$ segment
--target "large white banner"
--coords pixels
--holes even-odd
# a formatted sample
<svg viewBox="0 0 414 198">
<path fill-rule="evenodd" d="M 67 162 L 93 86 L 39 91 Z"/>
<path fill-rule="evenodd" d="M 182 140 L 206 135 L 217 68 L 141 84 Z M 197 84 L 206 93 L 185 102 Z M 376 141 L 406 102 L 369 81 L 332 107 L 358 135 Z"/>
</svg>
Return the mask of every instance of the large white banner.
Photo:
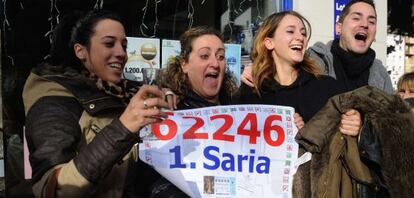
<svg viewBox="0 0 414 198">
<path fill-rule="evenodd" d="M 140 159 L 151 165 L 162 175 L 191 197 L 245 198 L 278 197 L 291 197 L 292 181 L 295 170 L 294 163 L 298 156 L 298 145 L 294 140 L 297 130 L 293 121 L 294 109 L 290 107 L 266 105 L 234 105 L 230 106 L 220 106 L 170 112 L 170 116 L 161 123 L 142 130 L 150 130 L 154 132 L 149 136 L 145 137 L 139 148 Z"/>
</svg>

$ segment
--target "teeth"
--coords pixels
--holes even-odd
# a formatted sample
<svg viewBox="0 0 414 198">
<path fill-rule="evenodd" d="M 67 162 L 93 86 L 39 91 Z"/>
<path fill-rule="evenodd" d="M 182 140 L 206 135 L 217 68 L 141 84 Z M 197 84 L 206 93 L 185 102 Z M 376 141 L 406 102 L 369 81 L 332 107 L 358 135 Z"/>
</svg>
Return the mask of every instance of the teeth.
<svg viewBox="0 0 414 198">
<path fill-rule="evenodd" d="M 109 65 L 111 68 L 115 68 L 120 69 L 121 67 L 121 65 L 116 63 L 113 63 Z"/>
<path fill-rule="evenodd" d="M 366 36 L 367 34 L 364 32 L 359 32 L 356 34 L 358 34 Z"/>
<path fill-rule="evenodd" d="M 291 45 L 290 48 L 296 50 L 301 50 L 302 49 L 302 45 Z"/>
</svg>

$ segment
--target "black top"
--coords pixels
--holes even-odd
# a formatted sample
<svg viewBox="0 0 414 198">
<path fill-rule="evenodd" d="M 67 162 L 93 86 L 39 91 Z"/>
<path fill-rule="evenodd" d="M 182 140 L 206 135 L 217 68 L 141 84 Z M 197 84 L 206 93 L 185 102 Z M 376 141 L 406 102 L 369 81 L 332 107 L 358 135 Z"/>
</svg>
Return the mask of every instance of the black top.
<svg viewBox="0 0 414 198">
<path fill-rule="evenodd" d="M 408 98 L 404 99 L 404 100 L 409 103 L 412 108 L 414 108 L 414 98 Z"/>
<path fill-rule="evenodd" d="M 186 90 L 184 94 L 184 98 L 180 100 L 178 104 L 177 105 L 178 110 L 184 110 L 198 108 L 206 107 L 215 106 L 219 105 L 219 104 L 209 102 L 204 98 L 195 93 L 193 90 Z M 220 106 L 221 105 L 226 105 L 230 104 L 231 99 L 226 97 L 221 97 L 219 98 L 220 102 Z"/>
<path fill-rule="evenodd" d="M 292 84 L 287 86 L 281 85 L 274 79 L 266 79 L 262 86 L 261 97 L 256 93 L 254 89 L 244 84 L 240 88 L 240 97 L 238 102 L 241 104 L 258 104 L 281 105 L 294 107 L 296 112 L 298 112 L 306 122 L 317 112 L 323 107 L 330 97 L 340 93 L 336 80 L 331 77 L 323 75 L 316 78 L 315 76 L 302 70 L 299 70 L 298 77 Z"/>
<path fill-rule="evenodd" d="M 186 90 L 185 97 L 179 101 L 179 102 L 177 105 L 177 109 L 180 110 L 184 110 L 198 108 L 213 106 L 215 106 L 218 104 L 212 103 L 208 101 L 191 90 Z"/>
</svg>

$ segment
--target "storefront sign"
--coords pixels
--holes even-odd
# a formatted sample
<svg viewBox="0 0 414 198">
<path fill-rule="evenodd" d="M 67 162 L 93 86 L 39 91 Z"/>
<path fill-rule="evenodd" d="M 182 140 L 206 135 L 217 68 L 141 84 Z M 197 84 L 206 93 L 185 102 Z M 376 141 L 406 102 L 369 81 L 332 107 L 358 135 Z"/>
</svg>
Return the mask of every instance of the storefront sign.
<svg viewBox="0 0 414 198">
<path fill-rule="evenodd" d="M 336 22 L 338 21 L 339 17 L 342 12 L 343 9 L 350 0 L 334 0 L 334 38 L 338 38 L 339 36 L 336 31 L 335 28 Z"/>
</svg>

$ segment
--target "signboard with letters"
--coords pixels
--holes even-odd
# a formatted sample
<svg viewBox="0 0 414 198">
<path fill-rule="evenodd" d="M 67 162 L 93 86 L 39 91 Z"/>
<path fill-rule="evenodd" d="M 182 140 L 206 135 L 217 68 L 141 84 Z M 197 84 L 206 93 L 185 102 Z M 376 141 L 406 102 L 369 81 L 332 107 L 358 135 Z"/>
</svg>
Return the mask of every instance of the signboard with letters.
<svg viewBox="0 0 414 198">
<path fill-rule="evenodd" d="M 294 111 L 293 107 L 266 105 L 229 105 L 168 112 L 169 117 L 161 122 L 143 129 L 140 133 L 147 134 L 148 131 L 152 131 L 151 135 L 144 137 L 142 142 L 139 146 L 139 155 L 140 159 L 152 166 L 162 175 L 191 197 L 203 197 L 234 198 L 253 197 L 257 198 L 268 197 L 291 197 L 293 175 L 296 171 L 295 164 L 298 154 L 298 145 L 294 140 L 297 130 L 293 120 Z"/>
<path fill-rule="evenodd" d="M 343 9 L 348 2 L 350 2 L 350 0 L 334 0 L 334 38 L 339 38 L 339 36 L 336 31 L 335 28 L 336 22 L 338 21 L 339 17 L 342 12 Z"/>
</svg>

